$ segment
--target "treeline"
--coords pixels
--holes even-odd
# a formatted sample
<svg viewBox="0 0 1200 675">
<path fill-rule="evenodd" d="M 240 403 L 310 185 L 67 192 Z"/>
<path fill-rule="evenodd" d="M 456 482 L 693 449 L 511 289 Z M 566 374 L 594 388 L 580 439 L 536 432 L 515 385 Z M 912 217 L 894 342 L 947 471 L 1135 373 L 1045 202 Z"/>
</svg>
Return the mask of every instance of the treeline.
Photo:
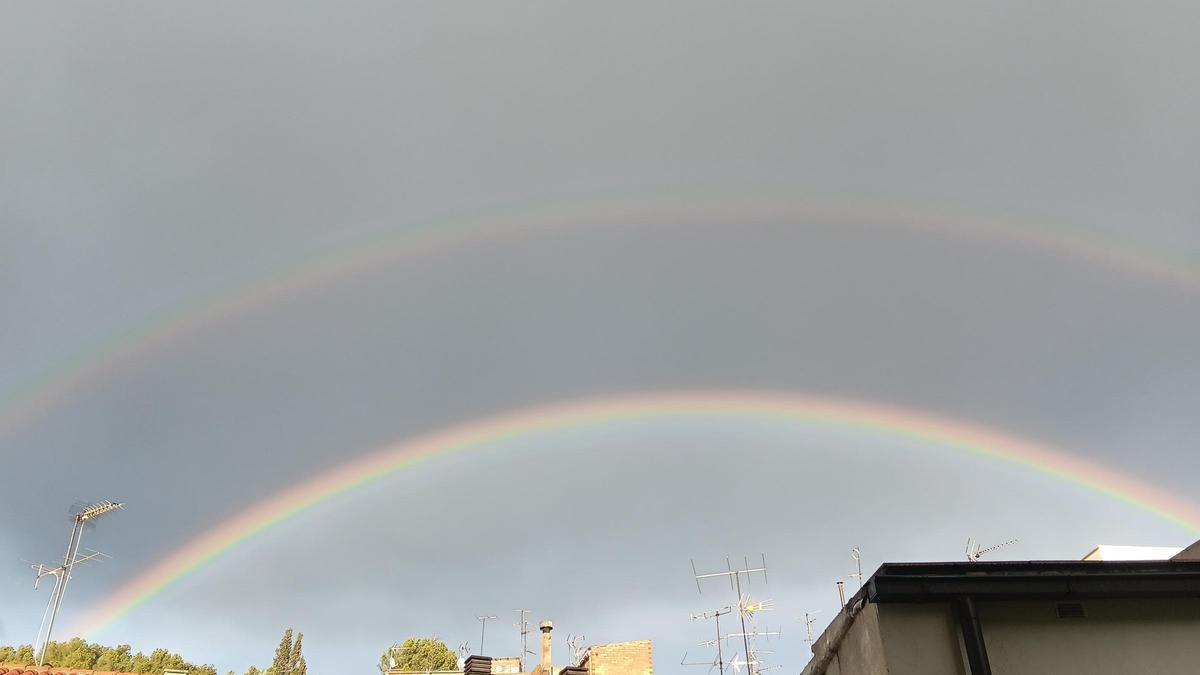
<svg viewBox="0 0 1200 675">
<path fill-rule="evenodd" d="M 184 670 L 191 675 L 217 675 L 215 668 L 211 664 L 197 665 L 188 662 L 179 655 L 160 648 L 152 651 L 149 656 L 141 652 L 133 653 L 129 644 L 109 647 L 87 642 L 78 637 L 66 642 L 50 641 L 46 647 L 45 662 L 50 667 L 134 673 L 148 673 L 159 675 L 166 669 Z M 0 663 L 11 663 L 25 665 L 34 665 L 35 659 L 32 645 L 25 644 L 17 647 L 5 646 L 0 647 Z"/>
<path fill-rule="evenodd" d="M 141 652 L 132 653 L 130 645 L 107 647 L 75 638 L 66 642 L 49 641 L 45 654 L 45 664 L 53 668 L 77 669 L 158 675 L 169 669 L 186 671 L 190 675 L 218 675 L 212 664 L 196 665 L 165 649 L 154 649 L 148 657 Z M 307 666 L 303 654 L 303 634 L 288 628 L 284 632 L 271 665 L 263 671 L 252 665 L 245 675 L 307 675 Z M 18 664 L 25 666 L 34 665 L 36 661 L 32 645 L 25 644 L 17 647 L 0 646 L 0 663 Z M 232 670 L 226 675 L 236 675 Z"/>
</svg>

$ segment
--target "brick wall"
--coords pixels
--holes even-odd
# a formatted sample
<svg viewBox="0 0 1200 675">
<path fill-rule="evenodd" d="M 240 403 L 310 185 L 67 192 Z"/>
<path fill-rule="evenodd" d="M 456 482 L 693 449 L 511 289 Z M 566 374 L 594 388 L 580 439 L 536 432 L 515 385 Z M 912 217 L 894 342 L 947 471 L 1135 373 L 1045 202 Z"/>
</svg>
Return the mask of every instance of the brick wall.
<svg viewBox="0 0 1200 675">
<path fill-rule="evenodd" d="M 586 660 L 582 665 L 587 668 L 589 675 L 653 675 L 652 656 L 652 648 L 650 640 L 643 640 L 590 646 Z"/>
<path fill-rule="evenodd" d="M 493 657 L 491 663 L 491 671 L 492 675 L 515 675 L 521 672 L 519 657 Z"/>
</svg>

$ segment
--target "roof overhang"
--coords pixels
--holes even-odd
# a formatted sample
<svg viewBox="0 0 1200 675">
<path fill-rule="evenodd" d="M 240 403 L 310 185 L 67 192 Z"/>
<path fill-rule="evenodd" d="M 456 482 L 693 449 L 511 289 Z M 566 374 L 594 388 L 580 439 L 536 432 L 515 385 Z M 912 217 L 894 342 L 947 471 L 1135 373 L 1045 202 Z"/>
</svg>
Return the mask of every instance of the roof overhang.
<svg viewBox="0 0 1200 675">
<path fill-rule="evenodd" d="M 925 563 L 885 563 L 868 581 L 862 592 L 870 602 L 914 602 L 946 600 L 956 597 L 969 596 L 979 599 L 1064 599 L 1160 597 L 1200 597 L 1200 565 L 1196 561 L 1072 561 Z"/>
</svg>

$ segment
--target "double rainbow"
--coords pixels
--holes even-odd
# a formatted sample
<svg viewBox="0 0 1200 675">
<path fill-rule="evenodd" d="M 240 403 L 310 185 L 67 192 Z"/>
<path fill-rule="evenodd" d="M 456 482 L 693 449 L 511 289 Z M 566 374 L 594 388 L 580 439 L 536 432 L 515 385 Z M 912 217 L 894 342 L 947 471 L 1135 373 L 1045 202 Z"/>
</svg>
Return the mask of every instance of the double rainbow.
<svg viewBox="0 0 1200 675">
<path fill-rule="evenodd" d="M 320 504 L 393 473 L 437 457 L 566 429 L 584 429 L 648 419 L 662 419 L 682 423 L 698 419 L 782 420 L 802 424 L 847 428 L 893 438 L 906 439 L 1012 463 L 1086 488 L 1158 516 L 1192 533 L 1200 532 L 1200 507 L 1136 478 L 1045 444 L 929 413 L 862 400 L 762 391 L 716 391 L 639 393 L 552 404 L 481 419 L 390 445 L 325 472 L 260 502 L 184 544 L 100 603 L 82 623 L 76 634 L 92 636 L 201 567 L 266 530 Z"/>
<path fill-rule="evenodd" d="M 0 435 L 42 414 L 92 384 L 139 363 L 180 336 L 190 334 L 251 309 L 370 270 L 506 240 L 517 240 L 598 227 L 686 227 L 691 224 L 772 221 L 812 227 L 859 225 L 933 233 L 961 238 L 975 238 L 1048 252 L 1190 291 L 1200 291 L 1200 272 L 1194 261 L 1176 260 L 1167 255 L 1072 230 L 1044 225 L 1033 227 L 1010 220 L 946 209 L 915 208 L 905 205 L 798 195 L 793 193 L 760 191 L 751 193 L 696 194 L 638 199 L 625 199 L 512 212 L 506 215 L 486 214 L 477 218 L 443 222 L 386 235 L 284 268 L 201 299 L 151 315 L 36 378 L 0 396 Z"/>
</svg>

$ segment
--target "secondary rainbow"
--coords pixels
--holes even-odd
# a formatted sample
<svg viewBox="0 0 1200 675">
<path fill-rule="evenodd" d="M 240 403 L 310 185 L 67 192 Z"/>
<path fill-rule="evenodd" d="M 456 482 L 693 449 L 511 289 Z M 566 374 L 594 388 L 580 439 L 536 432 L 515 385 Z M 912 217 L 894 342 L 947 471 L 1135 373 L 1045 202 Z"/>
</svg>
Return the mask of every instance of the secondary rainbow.
<svg viewBox="0 0 1200 675">
<path fill-rule="evenodd" d="M 870 401 L 780 392 L 715 390 L 627 394 L 552 404 L 489 417 L 398 442 L 360 457 L 267 498 L 186 543 L 97 605 L 75 634 L 92 636 L 199 568 L 269 528 L 355 488 L 428 459 L 555 431 L 654 419 L 676 420 L 741 418 L 775 420 L 848 428 L 895 438 L 900 438 L 1002 460 L 1090 489 L 1160 517 L 1193 533 L 1200 532 L 1200 507 L 1137 478 L 1045 444 L 925 412 Z"/>
<path fill-rule="evenodd" d="M 498 241 L 601 227 L 685 226 L 695 223 L 728 223 L 740 220 L 789 220 L 798 224 L 833 227 L 851 224 L 929 231 L 961 237 L 974 237 L 1042 250 L 1192 291 L 1200 291 L 1200 272 L 1192 261 L 1174 260 L 1170 256 L 1059 227 L 1029 225 L 957 211 L 884 203 L 872 204 L 861 198 L 843 200 L 778 192 L 712 193 L 608 201 L 477 217 L 408 230 L 379 237 L 230 286 L 199 301 L 183 304 L 147 317 L 0 397 L 0 434 L 47 411 L 76 392 L 139 361 L 172 340 L 242 312 L 300 292 L 370 270 Z"/>
</svg>

